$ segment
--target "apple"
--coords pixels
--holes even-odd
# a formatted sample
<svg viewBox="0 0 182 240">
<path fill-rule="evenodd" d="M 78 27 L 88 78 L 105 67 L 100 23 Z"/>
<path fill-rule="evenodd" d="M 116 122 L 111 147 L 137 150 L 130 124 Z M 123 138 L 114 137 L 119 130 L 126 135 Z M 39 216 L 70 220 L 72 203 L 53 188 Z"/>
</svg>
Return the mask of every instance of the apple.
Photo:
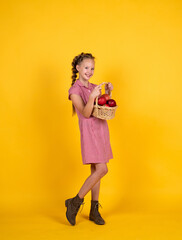
<svg viewBox="0 0 182 240">
<path fill-rule="evenodd" d="M 109 94 L 103 94 L 102 97 L 104 97 L 106 100 L 107 102 L 110 98 Z"/>
<path fill-rule="evenodd" d="M 109 99 L 107 102 L 107 104 L 111 107 L 115 107 L 116 105 L 116 103 L 114 99 Z"/>
<path fill-rule="evenodd" d="M 110 107 L 107 103 L 103 106 Z"/>
<path fill-rule="evenodd" d="M 98 98 L 98 103 L 99 105 L 103 105 L 106 104 L 106 100 L 104 96 L 103 98 L 102 96 Z"/>
</svg>

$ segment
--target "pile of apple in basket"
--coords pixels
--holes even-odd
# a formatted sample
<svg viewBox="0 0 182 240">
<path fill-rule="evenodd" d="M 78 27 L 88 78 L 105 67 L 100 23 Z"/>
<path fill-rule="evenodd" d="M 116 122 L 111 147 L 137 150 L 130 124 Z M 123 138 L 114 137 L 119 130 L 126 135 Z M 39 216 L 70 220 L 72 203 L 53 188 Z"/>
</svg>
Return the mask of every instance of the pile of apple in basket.
<svg viewBox="0 0 182 240">
<path fill-rule="evenodd" d="M 109 95 L 105 93 L 99 97 L 97 97 L 95 102 L 92 115 L 97 118 L 99 118 L 105 120 L 109 120 L 114 118 L 115 116 L 115 112 L 118 106 L 116 105 L 116 101 L 113 99 L 111 99 L 111 94 Z M 107 84 L 108 83 L 104 82 L 103 83 L 99 85 L 102 86 L 103 84 Z"/>
</svg>

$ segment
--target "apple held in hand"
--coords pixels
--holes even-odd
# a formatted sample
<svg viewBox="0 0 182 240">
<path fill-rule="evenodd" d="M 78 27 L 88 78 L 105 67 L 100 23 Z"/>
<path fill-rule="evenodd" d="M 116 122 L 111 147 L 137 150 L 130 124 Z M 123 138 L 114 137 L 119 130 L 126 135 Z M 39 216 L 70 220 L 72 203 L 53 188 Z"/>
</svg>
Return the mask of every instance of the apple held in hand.
<svg viewBox="0 0 182 240">
<path fill-rule="evenodd" d="M 116 103 L 114 99 L 109 99 L 107 102 L 107 104 L 111 107 L 115 107 L 116 105 Z"/>
<path fill-rule="evenodd" d="M 102 105 L 106 104 L 106 100 L 105 97 L 102 96 L 98 98 L 98 104 L 101 105 Z"/>
</svg>

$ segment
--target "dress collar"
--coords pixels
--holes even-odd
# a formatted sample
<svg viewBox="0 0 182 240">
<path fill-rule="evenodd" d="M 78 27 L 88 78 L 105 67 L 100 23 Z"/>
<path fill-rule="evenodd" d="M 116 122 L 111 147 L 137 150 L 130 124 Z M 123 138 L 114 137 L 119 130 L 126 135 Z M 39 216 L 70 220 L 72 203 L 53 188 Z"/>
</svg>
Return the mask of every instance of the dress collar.
<svg viewBox="0 0 182 240">
<path fill-rule="evenodd" d="M 78 79 L 76 80 L 78 81 L 76 81 L 79 86 L 87 88 L 86 86 L 84 86 L 82 82 Z M 90 89 L 91 85 L 89 81 L 88 83 L 88 89 Z"/>
</svg>

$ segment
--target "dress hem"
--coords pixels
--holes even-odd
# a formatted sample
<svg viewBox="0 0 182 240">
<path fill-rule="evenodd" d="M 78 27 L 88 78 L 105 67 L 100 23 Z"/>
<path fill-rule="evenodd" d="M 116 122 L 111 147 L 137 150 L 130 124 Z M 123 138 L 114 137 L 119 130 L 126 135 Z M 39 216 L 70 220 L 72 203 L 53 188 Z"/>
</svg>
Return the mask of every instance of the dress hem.
<svg viewBox="0 0 182 240">
<path fill-rule="evenodd" d="M 110 160 L 114 158 L 110 158 L 108 161 L 104 161 L 103 163 L 103 161 L 97 162 L 93 162 L 83 163 L 83 165 L 94 164 L 105 163 L 109 163 Z"/>
</svg>

